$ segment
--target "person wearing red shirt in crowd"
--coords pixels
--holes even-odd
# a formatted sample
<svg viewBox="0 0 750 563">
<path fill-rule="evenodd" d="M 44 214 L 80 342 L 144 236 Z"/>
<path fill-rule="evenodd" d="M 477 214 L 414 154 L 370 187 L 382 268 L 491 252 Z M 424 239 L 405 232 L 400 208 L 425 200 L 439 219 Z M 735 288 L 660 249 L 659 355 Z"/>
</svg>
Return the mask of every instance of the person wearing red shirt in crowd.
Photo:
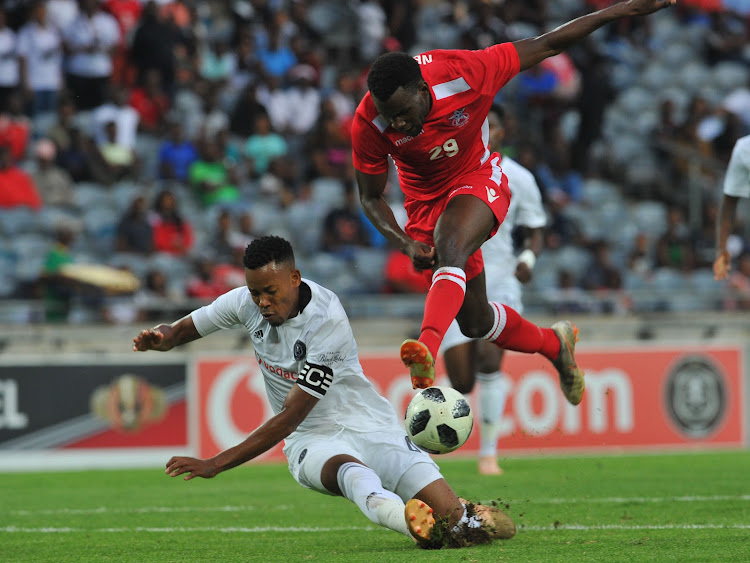
<svg viewBox="0 0 750 563">
<path fill-rule="evenodd" d="M 13 160 L 17 162 L 21 161 L 25 156 L 27 150 L 30 134 L 30 121 L 23 114 L 23 99 L 19 92 L 14 92 L 7 98 L 7 110 L 0 114 L 0 144 L 7 146 L 10 150 Z"/>
<path fill-rule="evenodd" d="M 26 206 L 39 211 L 43 204 L 42 200 L 30 176 L 13 164 L 10 147 L 3 145 L 0 148 L 0 208 L 13 208 Z"/>
<path fill-rule="evenodd" d="M 162 130 L 165 117 L 170 107 L 170 102 L 169 98 L 164 91 L 161 84 L 161 75 L 157 69 L 150 69 L 145 73 L 144 85 L 133 90 L 130 97 L 130 106 L 134 108 L 138 113 L 140 117 L 140 127 L 144 132 L 157 133 Z"/>
<path fill-rule="evenodd" d="M 176 255 L 186 255 L 192 248 L 194 243 L 192 226 L 182 218 L 177 208 L 177 201 L 174 193 L 168 190 L 164 190 L 157 197 L 154 204 L 154 210 L 150 219 L 154 240 L 153 248 L 155 252 L 163 252 Z"/>
<path fill-rule="evenodd" d="M 434 270 L 419 339 L 405 341 L 401 348 L 401 360 L 410 369 L 413 387 L 422 389 L 435 383 L 434 357 L 454 317 L 466 337 L 487 339 L 502 348 L 527 353 L 541 353 L 555 365 L 566 400 L 575 405 L 583 399 L 584 379 L 573 354 L 578 330 L 568 321 L 561 321 L 549 328 L 541 328 L 522 318 L 513 308 L 487 300 L 481 245 L 497 231 L 509 208 L 510 192 L 499 154 L 490 151 L 487 117 L 497 92 L 515 75 L 559 53 L 606 24 L 627 17 L 645 15 L 674 4 L 677 0 L 630 0 L 581 17 L 535 38 L 494 45 L 482 50 L 435 50 L 412 57 L 402 51 L 382 54 L 369 69 L 368 91 L 358 107 L 352 128 L 353 158 L 363 209 L 372 222 L 391 243 L 410 257 L 417 270 Z M 400 186 L 404 194 L 408 221 L 403 231 L 383 196 L 388 178 L 389 154 L 397 166 Z"/>
</svg>

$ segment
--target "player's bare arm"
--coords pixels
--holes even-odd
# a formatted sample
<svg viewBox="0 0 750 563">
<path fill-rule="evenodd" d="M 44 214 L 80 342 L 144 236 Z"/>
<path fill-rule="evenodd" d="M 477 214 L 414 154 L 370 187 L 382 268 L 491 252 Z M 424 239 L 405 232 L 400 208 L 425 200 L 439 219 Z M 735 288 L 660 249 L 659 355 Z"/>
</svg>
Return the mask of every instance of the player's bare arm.
<svg viewBox="0 0 750 563">
<path fill-rule="evenodd" d="M 721 202 L 716 235 L 717 244 L 716 249 L 716 257 L 713 265 L 714 277 L 717 281 L 725 279 L 728 275 L 731 268 L 731 257 L 727 248 L 727 242 L 730 234 L 734 227 L 734 220 L 739 198 L 735 196 L 724 194 Z"/>
<path fill-rule="evenodd" d="M 526 235 L 524 250 L 519 258 L 515 273 L 516 278 L 522 283 L 526 284 L 533 278 L 533 263 L 542 250 L 543 244 L 543 229 L 539 228 L 533 229 L 527 229 L 527 237 Z M 522 259 L 524 252 L 530 252 L 533 260 L 527 261 Z"/>
<path fill-rule="evenodd" d="M 189 315 L 171 324 L 163 324 L 153 328 L 141 331 L 133 340 L 133 351 L 146 351 L 150 350 L 163 351 L 168 351 L 175 347 L 201 338 L 190 315 Z"/>
<path fill-rule="evenodd" d="M 646 15 L 676 4 L 676 0 L 627 0 L 613 5 L 601 10 L 582 16 L 538 37 L 520 40 L 513 43 L 518 53 L 521 72 L 537 64 L 546 58 L 557 55 L 604 25 L 626 17 L 630 17 Z"/>
<path fill-rule="evenodd" d="M 405 233 L 398 224 L 390 207 L 383 197 L 387 182 L 388 176 L 387 172 L 375 175 L 367 174 L 355 169 L 361 204 L 368 218 L 388 241 L 398 248 L 411 259 L 415 267 L 419 270 L 431 269 L 435 263 L 435 249 L 427 244 L 414 240 Z"/>
<path fill-rule="evenodd" d="M 167 461 L 165 473 L 173 477 L 185 474 L 184 480 L 190 480 L 196 477 L 211 478 L 222 472 L 242 464 L 253 459 L 267 451 L 279 443 L 293 432 L 306 417 L 317 403 L 319 399 L 302 390 L 299 386 L 295 385 L 288 394 L 281 411 L 255 430 L 241 443 L 218 454 L 212 458 L 203 460 L 195 458 L 176 456 Z"/>
</svg>

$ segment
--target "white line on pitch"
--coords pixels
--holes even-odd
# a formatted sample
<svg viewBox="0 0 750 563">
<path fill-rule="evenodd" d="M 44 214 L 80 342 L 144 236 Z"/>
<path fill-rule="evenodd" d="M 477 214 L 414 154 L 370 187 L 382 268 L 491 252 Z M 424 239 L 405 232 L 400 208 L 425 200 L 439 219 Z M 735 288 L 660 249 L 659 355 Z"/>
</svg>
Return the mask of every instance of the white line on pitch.
<svg viewBox="0 0 750 563">
<path fill-rule="evenodd" d="M 569 504 L 584 503 L 589 504 L 593 503 L 608 504 L 647 503 L 690 502 L 709 502 L 732 501 L 750 501 L 750 495 L 743 495 L 678 496 L 670 497 L 613 497 L 591 498 L 538 498 L 501 500 L 495 501 L 501 503 L 506 502 L 512 505 L 523 503 L 546 504 Z M 493 500 L 482 500 L 481 503 L 488 504 Z"/>
<path fill-rule="evenodd" d="M 553 531 L 558 530 L 581 531 L 608 530 L 622 530 L 626 531 L 647 530 L 692 530 L 715 529 L 750 529 L 750 524 L 674 524 L 632 525 L 621 525 L 617 524 L 591 525 L 567 524 L 560 524 L 556 526 L 552 525 L 546 526 L 523 526 L 519 531 Z"/>
<path fill-rule="evenodd" d="M 34 510 L 15 510 L 7 511 L 7 514 L 22 516 L 51 515 L 84 515 L 114 513 L 170 513 L 215 512 L 248 512 L 258 510 L 258 507 L 252 506 L 231 506 L 197 507 L 184 506 L 174 507 L 161 507 L 156 506 L 152 507 L 113 508 L 109 507 L 83 508 L 69 508 Z M 264 507 L 263 511 L 275 510 L 282 511 L 291 509 L 292 507 L 288 505 L 276 505 L 272 507 Z M 4 511 L 0 510 L 0 516 Z"/>
<path fill-rule="evenodd" d="M 160 533 L 176 533 L 180 532 L 195 533 L 215 532 L 220 533 L 254 533 L 281 532 L 285 533 L 302 532 L 318 533 L 327 532 L 356 531 L 370 531 L 380 529 L 372 526 L 324 527 L 278 527 L 274 526 L 256 527 L 129 527 L 88 529 L 84 528 L 60 527 L 41 527 L 37 528 L 9 526 L 0 528 L 0 533 L 39 533 L 43 534 L 58 533 L 130 533 L 137 532 Z M 616 530 L 621 531 L 666 530 L 739 529 L 743 530 L 750 529 L 750 524 L 686 524 L 622 525 L 615 524 L 609 525 L 595 525 L 561 524 L 557 526 L 525 526 L 520 528 L 520 532 L 534 532 Z"/>
<path fill-rule="evenodd" d="M 255 527 L 135 527 L 101 528 L 88 529 L 84 528 L 61 527 L 57 528 L 51 527 L 44 527 L 34 528 L 28 527 L 9 526 L 0 528 L 0 533 L 124 533 L 141 532 L 164 533 L 189 532 L 249 533 L 282 532 L 313 532 L 311 533 L 350 531 L 371 531 L 379 528 L 371 526 L 325 527 L 277 527 L 273 526 Z"/>
</svg>

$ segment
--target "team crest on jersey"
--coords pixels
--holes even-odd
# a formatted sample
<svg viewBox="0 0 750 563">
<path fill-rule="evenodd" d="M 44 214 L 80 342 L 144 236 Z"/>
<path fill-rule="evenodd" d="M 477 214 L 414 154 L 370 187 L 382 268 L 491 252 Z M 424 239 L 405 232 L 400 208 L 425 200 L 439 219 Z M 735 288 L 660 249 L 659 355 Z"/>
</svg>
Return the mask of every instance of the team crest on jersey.
<svg viewBox="0 0 750 563">
<path fill-rule="evenodd" d="M 458 110 L 454 111 L 452 115 L 448 118 L 451 125 L 455 127 L 462 127 L 467 124 L 470 116 L 465 110 L 467 109 L 465 107 Z"/>
<path fill-rule="evenodd" d="M 306 345 L 302 341 L 298 340 L 294 343 L 293 354 L 295 361 L 298 361 L 302 359 L 306 356 Z"/>
</svg>

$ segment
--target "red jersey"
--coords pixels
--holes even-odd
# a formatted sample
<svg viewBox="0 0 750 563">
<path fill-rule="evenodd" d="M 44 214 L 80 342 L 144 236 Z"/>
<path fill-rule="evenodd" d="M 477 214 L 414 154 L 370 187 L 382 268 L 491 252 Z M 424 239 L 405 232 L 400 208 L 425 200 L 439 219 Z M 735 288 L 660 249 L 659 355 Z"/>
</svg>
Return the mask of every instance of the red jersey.
<svg viewBox="0 0 750 563">
<path fill-rule="evenodd" d="M 453 186 L 456 179 L 478 170 L 490 157 L 488 116 L 496 93 L 520 71 L 520 61 L 515 47 L 510 43 L 504 43 L 481 50 L 441 50 L 429 51 L 415 57 L 421 68 L 422 76 L 429 86 L 432 99 L 432 107 L 427 116 L 421 133 L 417 137 L 406 136 L 390 127 L 388 121 L 378 113 L 369 91 L 358 106 L 352 127 L 353 162 L 358 171 L 369 174 L 380 174 L 388 170 L 387 156 L 391 155 L 398 169 L 401 189 L 408 198 L 424 201 L 444 196 Z"/>
</svg>

